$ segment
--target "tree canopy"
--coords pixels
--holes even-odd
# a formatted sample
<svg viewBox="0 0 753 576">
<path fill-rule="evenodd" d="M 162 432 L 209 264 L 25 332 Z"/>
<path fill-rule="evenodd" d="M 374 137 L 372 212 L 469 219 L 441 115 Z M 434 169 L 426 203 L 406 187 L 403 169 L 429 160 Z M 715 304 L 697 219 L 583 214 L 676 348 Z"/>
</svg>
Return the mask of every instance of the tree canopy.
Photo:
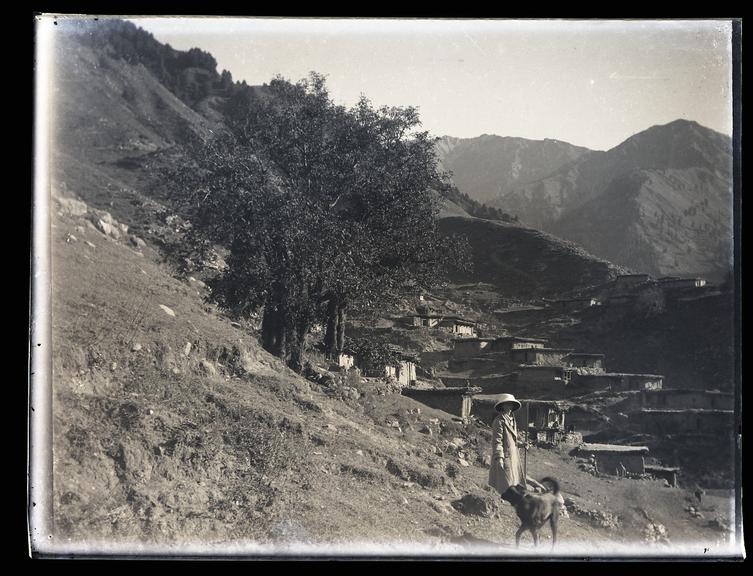
<svg viewBox="0 0 753 576">
<path fill-rule="evenodd" d="M 244 109 L 236 107 L 227 131 L 194 146 L 189 163 L 171 176 L 172 185 L 192 205 L 192 221 L 206 242 L 216 242 L 228 247 L 227 268 L 213 284 L 213 295 L 224 306 L 241 314 L 263 308 L 262 344 L 269 351 L 285 359 L 293 369 L 302 370 L 306 336 L 314 322 L 326 323 L 325 344 L 330 355 L 343 350 L 346 309 L 356 307 L 367 308 L 399 292 L 408 283 L 431 284 L 440 278 L 447 267 L 468 261 L 463 252 L 468 246 L 461 241 L 438 234 L 435 221 L 439 206 L 436 190 L 441 184 L 433 140 L 420 126 L 416 108 L 374 107 L 364 96 L 352 109 L 337 105 L 330 98 L 323 76 L 314 73 L 295 84 L 277 76 L 261 95 L 250 99 Z"/>
</svg>

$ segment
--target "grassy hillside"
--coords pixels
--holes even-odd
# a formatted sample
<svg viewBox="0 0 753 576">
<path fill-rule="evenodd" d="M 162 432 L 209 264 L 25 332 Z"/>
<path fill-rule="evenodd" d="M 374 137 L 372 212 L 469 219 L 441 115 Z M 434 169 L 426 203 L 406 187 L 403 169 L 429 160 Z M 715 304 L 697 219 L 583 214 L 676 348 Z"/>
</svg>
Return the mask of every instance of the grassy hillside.
<svg viewBox="0 0 753 576">
<path fill-rule="evenodd" d="M 54 512 L 60 541 L 72 546 L 139 543 L 146 546 L 198 543 L 209 545 L 241 544 L 241 550 L 259 551 L 258 546 L 308 545 L 318 552 L 361 551 L 378 546 L 393 553 L 472 554 L 509 554 L 517 520 L 511 507 L 501 504 L 486 487 L 489 430 L 484 424 L 460 424 L 448 414 L 431 409 L 399 395 L 381 393 L 373 383 L 361 382 L 357 394 L 343 395 L 339 384 L 321 385 L 302 379 L 258 347 L 255 338 L 202 302 L 200 283 L 173 279 L 160 264 L 152 246 L 131 242 L 127 230 L 115 241 L 89 222 L 107 217 L 82 204 L 56 201 L 53 237 Z M 563 453 L 535 449 L 528 457 L 529 472 L 534 478 L 553 473 L 561 478 L 573 515 L 561 522 L 563 553 L 611 554 L 623 544 L 643 540 L 648 522 L 641 509 L 666 528 L 674 544 L 691 541 L 715 548 L 721 536 L 700 520 L 680 514 L 686 493 L 654 482 L 633 482 L 598 479 L 576 468 L 575 460 Z M 715 513 L 725 514 L 725 495 L 721 492 L 707 500 Z M 459 503 L 475 502 L 482 508 L 475 512 Z M 610 514 L 620 519 L 615 526 L 603 522 Z M 520 553 L 532 553 L 530 543 Z"/>
<path fill-rule="evenodd" d="M 474 269 L 469 273 L 454 279 L 459 282 L 483 281 L 493 284 L 502 295 L 538 297 L 546 295 L 560 294 L 607 282 L 623 269 L 592 256 L 574 244 L 562 241 L 548 234 L 524 227 L 476 219 L 444 218 L 438 226 L 445 233 L 458 233 L 467 236 L 472 248 Z"/>
</svg>

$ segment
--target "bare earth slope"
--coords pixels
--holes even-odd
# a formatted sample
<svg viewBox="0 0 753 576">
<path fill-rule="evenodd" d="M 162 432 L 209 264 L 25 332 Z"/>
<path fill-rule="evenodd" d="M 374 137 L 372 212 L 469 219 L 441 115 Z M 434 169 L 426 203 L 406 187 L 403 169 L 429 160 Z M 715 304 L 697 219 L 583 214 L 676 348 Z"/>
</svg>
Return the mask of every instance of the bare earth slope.
<svg viewBox="0 0 753 576">
<path fill-rule="evenodd" d="M 439 229 L 446 233 L 458 233 L 467 237 L 472 249 L 474 269 L 454 279 L 460 282 L 484 281 L 493 284 L 500 293 L 507 296 L 523 296 L 540 297 L 546 295 L 560 294 L 604 283 L 625 270 L 590 255 L 577 245 L 564 241 L 542 232 L 520 226 L 472 218 L 446 217 L 439 221 Z"/>
<path fill-rule="evenodd" d="M 485 487 L 488 469 L 482 461 L 489 450 L 489 428 L 479 424 L 464 426 L 445 413 L 430 409 L 400 395 L 382 395 L 364 386 L 357 398 L 343 398 L 334 390 L 303 380 L 260 349 L 254 338 L 202 302 L 200 283 L 177 281 L 154 259 L 159 257 L 149 245 L 129 246 L 126 231 L 118 241 L 86 222 L 104 216 L 81 204 L 56 201 L 53 253 L 55 265 L 53 290 L 54 460 L 54 506 L 59 539 L 74 548 L 104 545 L 182 548 L 186 544 L 241 546 L 235 550 L 250 553 L 307 549 L 320 553 L 467 554 L 509 554 L 518 518 Z M 720 535 L 682 512 L 686 491 L 665 489 L 659 482 L 598 479 L 576 468 L 573 458 L 545 449 L 529 454 L 529 475 L 557 475 L 579 513 L 561 522 L 562 553 L 612 554 L 627 542 L 643 541 L 648 521 L 641 510 L 666 527 L 673 545 L 691 540 L 713 548 Z M 482 504 L 482 512 L 464 511 L 458 502 L 470 495 Z M 722 492 L 706 502 L 718 513 L 726 513 Z M 590 510 L 606 512 L 620 519 L 611 529 L 602 516 L 585 514 Z M 530 541 L 525 540 L 520 553 L 531 553 Z M 434 431 L 429 435 L 418 431 L 426 425 Z M 656 554 L 668 549 L 657 543 Z"/>
</svg>

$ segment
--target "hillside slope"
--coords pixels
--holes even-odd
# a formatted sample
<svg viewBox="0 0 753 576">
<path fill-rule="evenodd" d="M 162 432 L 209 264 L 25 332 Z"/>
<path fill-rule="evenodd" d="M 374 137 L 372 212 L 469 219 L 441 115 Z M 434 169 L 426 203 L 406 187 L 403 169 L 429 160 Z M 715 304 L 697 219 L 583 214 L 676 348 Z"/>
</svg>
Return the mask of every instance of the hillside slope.
<svg viewBox="0 0 753 576">
<path fill-rule="evenodd" d="M 635 135 L 609 151 L 592 153 L 547 177 L 511 190 L 491 203 L 517 215 L 528 224 L 581 244 L 596 255 L 637 270 L 657 274 L 708 274 L 717 278 L 729 269 L 731 261 L 731 215 L 732 197 L 731 174 L 731 142 L 729 138 L 690 121 L 678 120 L 666 125 L 653 127 Z"/>
<path fill-rule="evenodd" d="M 57 544 L 69 551 L 123 550 L 138 545 L 143 551 L 180 550 L 188 546 L 240 553 L 283 553 L 302 549 L 317 554 L 377 553 L 388 554 L 501 555 L 535 553 L 527 539 L 518 551 L 511 545 L 518 518 L 486 488 L 489 425 L 459 423 L 450 415 L 396 394 L 387 394 L 365 379 L 352 394 L 334 374 L 326 386 L 304 380 L 258 347 L 255 338 L 202 301 L 202 284 L 177 280 L 166 273 L 153 246 L 135 241 L 128 227 L 74 198 L 56 198 L 53 226 L 53 422 L 53 498 Z M 579 469 L 571 456 L 552 450 L 532 450 L 528 457 L 529 474 L 537 478 L 554 472 L 561 480 L 573 515 L 560 521 L 560 554 L 602 555 L 633 551 L 636 542 L 645 542 L 655 554 L 667 554 L 667 548 L 651 538 L 649 526 L 661 524 L 676 547 L 671 552 L 723 549 L 724 534 L 709 528 L 704 521 L 681 514 L 687 491 L 666 489 L 660 482 L 599 479 Z M 727 493 L 709 494 L 705 504 L 724 514 Z"/>
<path fill-rule="evenodd" d="M 439 221 L 439 229 L 446 233 L 457 233 L 467 237 L 473 253 L 473 270 L 455 277 L 457 282 L 487 282 L 494 285 L 499 294 L 509 296 L 541 297 L 567 293 L 607 282 L 626 270 L 594 257 L 577 246 L 536 230 L 509 224 L 469 218 L 447 217 Z"/>
<path fill-rule="evenodd" d="M 564 142 L 547 139 L 541 141 L 484 134 L 480 137 L 463 139 L 448 137 L 443 137 L 436 145 L 442 167 L 451 172 L 453 181 L 459 189 L 475 200 L 486 203 L 507 193 L 510 189 L 542 178 L 591 152 L 586 148 L 574 146 Z"/>
</svg>

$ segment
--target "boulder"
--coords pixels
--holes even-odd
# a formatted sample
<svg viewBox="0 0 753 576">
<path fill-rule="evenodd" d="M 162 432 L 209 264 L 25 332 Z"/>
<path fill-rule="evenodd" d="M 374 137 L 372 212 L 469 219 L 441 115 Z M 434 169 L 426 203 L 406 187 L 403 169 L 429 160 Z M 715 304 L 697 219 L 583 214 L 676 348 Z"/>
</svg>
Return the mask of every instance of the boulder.
<svg viewBox="0 0 753 576">
<path fill-rule="evenodd" d="M 81 201 L 73 198 L 61 197 L 57 197 L 56 199 L 59 209 L 64 215 L 79 216 L 85 215 L 88 211 L 87 205 Z"/>
<path fill-rule="evenodd" d="M 130 234 L 129 239 L 129 243 L 133 246 L 138 249 L 143 249 L 146 245 L 146 243 L 140 238 L 136 236 Z"/>
<path fill-rule="evenodd" d="M 208 376 L 214 376 L 217 374 L 217 370 L 213 364 L 207 360 L 201 360 L 199 364 L 200 369 Z"/>
<path fill-rule="evenodd" d="M 164 305 L 160 304 L 159 306 L 164 312 L 170 316 L 175 317 L 175 312 L 170 308 Z"/>
<path fill-rule="evenodd" d="M 468 493 L 458 500 L 454 500 L 451 504 L 453 508 L 466 515 L 478 516 L 486 518 L 492 518 L 499 509 L 499 502 L 491 495 L 479 493 Z"/>
</svg>

